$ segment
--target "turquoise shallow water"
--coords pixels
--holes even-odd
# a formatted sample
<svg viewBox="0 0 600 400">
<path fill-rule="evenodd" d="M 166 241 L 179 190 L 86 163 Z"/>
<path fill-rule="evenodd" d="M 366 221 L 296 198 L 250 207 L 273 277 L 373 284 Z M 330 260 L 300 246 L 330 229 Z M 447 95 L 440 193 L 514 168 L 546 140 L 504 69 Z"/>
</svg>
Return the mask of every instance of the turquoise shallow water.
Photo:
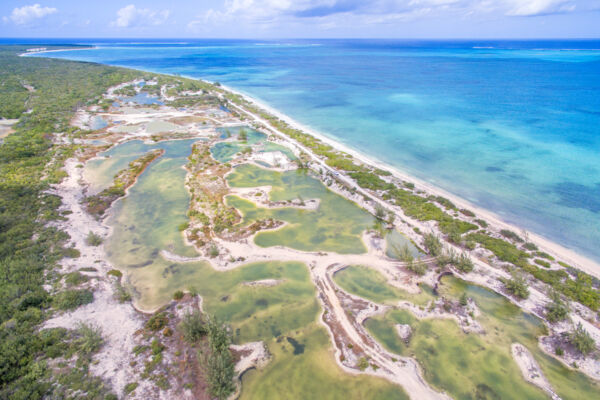
<svg viewBox="0 0 600 400">
<path fill-rule="evenodd" d="M 600 260 L 600 130 L 600 41 L 523 41 L 453 42 L 366 40 L 290 41 L 269 42 L 247 41 L 189 41 L 185 44 L 154 44 L 150 41 L 127 44 L 115 40 L 98 43 L 99 49 L 50 53 L 45 56 L 91 61 L 220 81 L 264 101 L 295 119 L 351 147 L 443 188 L 497 213 L 503 218 Z"/>
</svg>

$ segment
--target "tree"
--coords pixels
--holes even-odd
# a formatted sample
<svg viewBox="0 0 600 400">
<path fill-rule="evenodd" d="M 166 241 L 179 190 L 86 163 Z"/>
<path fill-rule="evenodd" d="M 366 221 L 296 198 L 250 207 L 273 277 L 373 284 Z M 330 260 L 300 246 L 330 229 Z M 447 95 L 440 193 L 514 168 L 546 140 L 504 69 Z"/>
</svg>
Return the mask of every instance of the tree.
<svg viewBox="0 0 600 400">
<path fill-rule="evenodd" d="M 593 351 L 595 347 L 595 343 L 593 339 L 587 331 L 585 330 L 580 321 L 574 331 L 570 333 L 569 338 L 570 343 L 576 347 L 578 351 L 585 355 L 589 354 Z"/>
<path fill-rule="evenodd" d="M 563 302 L 558 292 L 552 291 L 550 295 L 552 302 L 546 305 L 546 317 L 550 323 L 561 321 L 567 318 L 569 310 L 568 305 Z"/>
<path fill-rule="evenodd" d="M 442 245 L 439 239 L 436 235 L 430 233 L 425 235 L 424 240 L 425 247 L 426 247 L 430 255 L 435 257 L 441 254 L 442 250 Z"/>
<path fill-rule="evenodd" d="M 529 294 L 527 283 L 524 277 L 518 274 L 514 274 L 512 279 L 505 281 L 505 286 L 508 291 L 520 299 L 524 299 L 528 298 Z"/>
<path fill-rule="evenodd" d="M 247 141 L 247 133 L 245 129 L 241 129 L 239 132 L 238 137 L 239 140 L 244 142 Z"/>
<path fill-rule="evenodd" d="M 208 335 L 210 352 L 207 358 L 207 372 L 210 394 L 220 399 L 226 399 L 235 390 L 233 379 L 235 374 L 233 358 L 229 349 L 231 341 L 231 334 L 229 329 L 226 325 L 222 324 L 215 318 L 210 318 L 208 322 Z"/>
<path fill-rule="evenodd" d="M 375 217 L 379 220 L 384 220 L 386 215 L 386 209 L 379 204 L 376 204 L 375 207 Z"/>
<path fill-rule="evenodd" d="M 417 274 L 418 275 L 424 275 L 427 271 L 427 266 L 425 263 L 421 262 L 415 262 L 414 260 L 407 263 L 407 269 Z"/>
<path fill-rule="evenodd" d="M 460 271 L 464 273 L 467 273 L 472 271 L 474 267 L 473 263 L 471 259 L 466 253 L 462 253 L 455 264 L 456 268 Z"/>
<path fill-rule="evenodd" d="M 405 243 L 401 246 L 399 246 L 395 244 L 391 244 L 390 249 L 391 254 L 396 258 L 404 262 L 411 262 L 415 259 L 407 244 Z"/>
<path fill-rule="evenodd" d="M 195 343 L 199 341 L 203 336 L 207 334 L 208 330 L 206 326 L 205 322 L 201 315 L 199 311 L 195 310 L 194 312 L 188 313 L 185 314 L 182 321 L 179 326 L 185 340 L 190 343 Z"/>
</svg>

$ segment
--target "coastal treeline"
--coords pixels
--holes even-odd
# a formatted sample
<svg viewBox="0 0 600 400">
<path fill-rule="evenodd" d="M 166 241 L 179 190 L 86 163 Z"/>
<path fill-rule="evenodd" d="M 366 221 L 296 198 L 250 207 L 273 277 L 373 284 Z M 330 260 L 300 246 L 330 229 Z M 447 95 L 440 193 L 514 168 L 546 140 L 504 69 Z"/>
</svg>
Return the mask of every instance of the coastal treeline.
<svg viewBox="0 0 600 400">
<path fill-rule="evenodd" d="M 13 128 L 15 132 L 5 138 L 0 148 L 0 398 L 11 399 L 67 398 L 77 391 L 86 394 L 86 398 L 102 398 L 110 393 L 101 380 L 88 374 L 90 355 L 98 349 L 101 340 L 93 328 L 85 327 L 70 331 L 63 329 L 39 329 L 41 323 L 50 316 L 54 308 L 71 309 L 94 299 L 91 292 L 76 289 L 52 294 L 44 289 L 43 285 L 61 278 L 54 270 L 59 260 L 65 256 L 78 257 L 77 250 L 66 247 L 69 235 L 47 224 L 62 218 L 57 210 L 60 204 L 60 198 L 48 192 L 52 183 L 57 183 L 65 174 L 60 169 L 65 159 L 73 153 L 75 147 L 60 139 L 84 133 L 68 125 L 73 113 L 80 106 L 97 102 L 108 87 L 133 78 L 136 73 L 128 70 L 92 64 L 49 59 L 17 57 L 27 48 L 23 46 L 0 46 L 0 117 L 19 119 Z M 54 367 L 53 359 L 61 358 L 66 359 L 77 359 L 72 368 L 63 369 Z"/>
</svg>

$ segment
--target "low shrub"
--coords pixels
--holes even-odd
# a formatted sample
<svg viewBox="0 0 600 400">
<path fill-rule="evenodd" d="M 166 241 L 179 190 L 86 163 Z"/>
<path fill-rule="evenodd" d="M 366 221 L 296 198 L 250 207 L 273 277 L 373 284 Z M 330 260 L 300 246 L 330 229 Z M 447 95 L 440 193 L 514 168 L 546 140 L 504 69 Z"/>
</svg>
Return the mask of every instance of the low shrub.
<svg viewBox="0 0 600 400">
<path fill-rule="evenodd" d="M 103 239 L 100 235 L 96 234 L 95 233 L 90 231 L 86 239 L 86 243 L 91 246 L 98 246 L 102 244 L 103 243 Z"/>
<path fill-rule="evenodd" d="M 93 301 L 93 293 L 88 290 L 66 290 L 55 295 L 52 302 L 54 307 L 60 310 L 72 310 L 82 305 L 90 303 Z"/>
<path fill-rule="evenodd" d="M 164 312 L 160 312 L 155 314 L 147 321 L 145 325 L 146 329 L 153 331 L 157 331 L 160 330 L 166 326 L 168 322 L 168 317 L 166 313 Z"/>
</svg>

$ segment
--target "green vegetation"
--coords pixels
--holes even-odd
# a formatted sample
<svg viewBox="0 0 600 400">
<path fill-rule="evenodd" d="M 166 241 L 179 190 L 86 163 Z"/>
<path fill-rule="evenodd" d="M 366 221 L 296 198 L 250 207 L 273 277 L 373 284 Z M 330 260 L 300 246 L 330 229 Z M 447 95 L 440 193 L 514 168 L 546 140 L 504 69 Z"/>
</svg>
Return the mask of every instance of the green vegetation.
<svg viewBox="0 0 600 400">
<path fill-rule="evenodd" d="M 210 394 L 215 397 L 222 400 L 227 398 L 234 392 L 235 388 L 233 380 L 235 374 L 233 357 L 229 349 L 231 341 L 231 334 L 228 327 L 218 322 L 218 320 L 211 318 L 208 323 L 208 335 L 210 351 L 206 358 L 206 371 L 208 379 L 209 389 Z"/>
<path fill-rule="evenodd" d="M 598 310 L 600 306 L 600 293 L 591 276 L 575 269 L 563 263 L 558 262 L 570 272 L 568 273 L 563 270 L 553 270 L 541 269 L 527 262 L 529 254 L 519 249 L 513 244 L 501 239 L 493 238 L 489 235 L 478 233 L 472 233 L 467 235 L 467 239 L 479 243 L 485 248 L 491 251 L 499 259 L 503 261 L 509 262 L 534 276 L 537 279 L 551 286 L 551 288 L 576 301 L 594 310 Z M 569 274 L 575 275 L 574 280 Z"/>
<path fill-rule="evenodd" d="M 26 46 L 2 46 L 0 50 L 0 118 L 18 118 L 14 133 L 5 138 L 0 148 L 0 398 L 24 399 L 29 398 L 68 398 L 77 390 L 86 391 L 90 397 L 102 398 L 107 391 L 104 385 L 87 374 L 84 360 L 67 372 L 54 371 L 48 366 L 47 359 L 62 356 L 68 350 L 65 344 L 71 337 L 70 333 L 38 329 L 40 324 L 46 318 L 50 305 L 62 309 L 70 309 L 93 300 L 90 291 L 69 291 L 52 297 L 41 287 L 45 282 L 45 272 L 51 270 L 63 255 L 75 255 L 75 251 L 63 249 L 68 236 L 47 223 L 59 218 L 57 211 L 61 199 L 46 192 L 51 183 L 56 183 L 66 174 L 60 169 L 63 161 L 73 153 L 74 146 L 53 144 L 54 133 L 61 133 L 68 137 L 77 137 L 86 134 L 68 125 L 74 111 L 79 106 L 96 102 L 109 86 L 131 79 L 136 73 L 122 69 L 91 64 L 39 58 L 17 57 L 17 53 L 25 51 Z M 30 92 L 25 85 L 35 89 Z"/>
<path fill-rule="evenodd" d="M 439 256 L 442 252 L 443 248 L 440 239 L 432 233 L 429 233 L 424 236 L 424 243 L 426 248 L 430 255 L 434 257 Z"/>
<path fill-rule="evenodd" d="M 464 273 L 467 273 L 472 271 L 474 267 L 473 263 L 471 259 L 466 253 L 462 253 L 459 257 L 457 262 L 455 263 L 455 267 L 460 271 Z"/>
<path fill-rule="evenodd" d="M 179 326 L 185 340 L 190 343 L 196 343 L 203 337 L 207 334 L 208 330 L 202 314 L 196 310 L 193 312 L 185 314 L 182 321 Z"/>
<path fill-rule="evenodd" d="M 90 355 L 96 352 L 103 344 L 103 340 L 100 328 L 84 323 L 80 323 L 77 329 L 77 333 L 78 337 L 73 342 L 78 346 L 80 353 L 86 355 Z"/>
<path fill-rule="evenodd" d="M 54 298 L 52 303 L 54 307 L 60 310 L 72 310 L 82 305 L 90 303 L 93 301 L 93 293 L 88 290 L 76 290 L 70 289 L 58 293 Z"/>
<path fill-rule="evenodd" d="M 85 275 L 80 273 L 79 271 L 77 271 L 66 274 L 64 280 L 65 280 L 65 284 L 70 287 L 72 286 L 76 286 L 89 280 L 88 276 Z"/>
<path fill-rule="evenodd" d="M 123 275 L 121 271 L 116 269 L 112 269 L 107 272 L 107 275 L 116 277 L 116 278 L 120 279 L 122 276 Z"/>
<path fill-rule="evenodd" d="M 98 246 L 102 244 L 103 242 L 103 240 L 101 236 L 90 231 L 86 239 L 86 243 L 91 246 Z"/>
<path fill-rule="evenodd" d="M 173 296 L 174 301 L 175 300 L 181 300 L 184 296 L 184 292 L 180 290 L 176 290 Z"/>
<path fill-rule="evenodd" d="M 545 268 L 550 268 L 551 266 L 549 262 L 540 259 L 536 259 L 535 258 L 534 263 L 539 265 Z"/>
<path fill-rule="evenodd" d="M 501 239 L 494 238 L 488 235 L 480 233 L 472 233 L 466 236 L 468 239 L 481 244 L 485 248 L 491 251 L 498 259 L 515 264 L 526 262 L 528 255 L 527 253 L 519 249 L 514 245 Z"/>
<path fill-rule="evenodd" d="M 500 234 L 506 238 L 516 242 L 523 243 L 524 241 L 522 238 L 515 233 L 509 230 L 504 229 L 500 231 Z"/>
<path fill-rule="evenodd" d="M 368 361 L 365 357 L 361 357 L 358 361 L 357 366 L 359 369 L 359 370 L 364 371 L 369 365 Z"/>
<path fill-rule="evenodd" d="M 523 245 L 524 248 L 531 251 L 535 251 L 539 249 L 538 248 L 534 243 L 528 242 Z"/>
<path fill-rule="evenodd" d="M 521 299 L 525 299 L 529 297 L 529 293 L 528 286 L 527 282 L 524 277 L 518 274 L 514 274 L 512 279 L 509 279 L 504 282 L 506 289 L 515 296 Z"/>
<path fill-rule="evenodd" d="M 126 384 L 124 388 L 124 394 L 130 394 L 135 391 L 135 390 L 139 385 L 139 383 L 137 382 L 133 382 Z"/>
<path fill-rule="evenodd" d="M 411 261 L 406 266 L 409 271 L 411 271 L 420 276 L 424 275 L 427 271 L 427 264 L 420 262 Z"/>
<path fill-rule="evenodd" d="M 569 340 L 574 347 L 582 354 L 586 355 L 592 352 L 595 348 L 595 343 L 593 339 L 587 331 L 583 327 L 581 323 L 578 323 L 574 331 L 569 334 Z"/>
<path fill-rule="evenodd" d="M 386 182 L 377 175 L 370 172 L 360 171 L 358 172 L 354 172 L 349 174 L 357 183 L 360 186 L 367 189 L 376 190 L 386 190 L 394 188 L 394 185 Z"/>
<path fill-rule="evenodd" d="M 166 312 L 158 312 L 153 315 L 145 324 L 145 328 L 151 331 L 158 331 L 165 327 L 168 323 L 168 316 Z"/>
<path fill-rule="evenodd" d="M 547 320 L 553 323 L 560 321 L 565 320 L 568 316 L 569 309 L 567 304 L 562 300 L 559 293 L 554 291 L 550 293 L 551 300 L 553 301 L 546 306 L 546 316 Z"/>
<path fill-rule="evenodd" d="M 406 215 L 417 219 L 421 221 L 427 221 L 432 220 L 437 221 L 440 229 L 444 233 L 450 235 L 458 242 L 460 241 L 460 236 L 466 232 L 477 229 L 476 225 L 452 217 L 430 202 L 434 201 L 444 205 L 446 208 L 453 209 L 457 208 L 451 202 L 441 197 L 432 197 L 428 199 L 414 194 L 406 190 L 396 188 L 388 191 L 383 197 L 385 199 L 393 201 L 402 208 Z"/>
</svg>

